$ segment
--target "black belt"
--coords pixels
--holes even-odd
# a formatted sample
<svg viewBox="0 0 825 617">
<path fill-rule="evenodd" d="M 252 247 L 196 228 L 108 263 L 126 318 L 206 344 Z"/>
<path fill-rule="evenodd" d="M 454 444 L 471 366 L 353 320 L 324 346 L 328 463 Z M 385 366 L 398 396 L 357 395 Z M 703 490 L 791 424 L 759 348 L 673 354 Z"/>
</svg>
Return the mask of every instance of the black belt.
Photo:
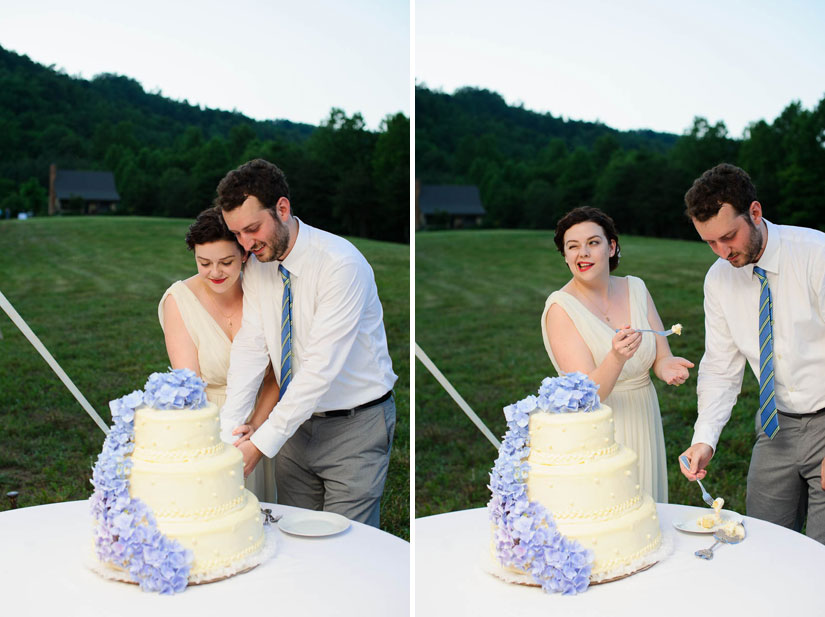
<svg viewBox="0 0 825 617">
<path fill-rule="evenodd" d="M 777 413 L 784 416 L 795 418 L 799 418 L 812 417 L 820 414 L 825 412 L 825 408 L 824 408 L 805 414 L 801 414 L 786 412 L 781 411 L 777 410 Z"/>
<path fill-rule="evenodd" d="M 350 409 L 335 410 L 323 412 L 318 412 L 312 415 L 316 417 L 323 417 L 325 418 L 350 416 L 361 410 L 373 407 L 388 400 L 392 395 L 392 391 L 390 390 L 382 396 L 377 399 Z"/>
</svg>

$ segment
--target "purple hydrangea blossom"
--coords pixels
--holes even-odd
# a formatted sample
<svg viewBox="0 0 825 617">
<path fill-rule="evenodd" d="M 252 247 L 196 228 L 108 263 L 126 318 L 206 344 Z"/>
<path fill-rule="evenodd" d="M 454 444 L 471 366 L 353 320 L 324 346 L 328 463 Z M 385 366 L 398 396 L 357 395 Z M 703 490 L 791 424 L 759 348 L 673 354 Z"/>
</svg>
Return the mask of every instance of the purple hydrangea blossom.
<svg viewBox="0 0 825 617">
<path fill-rule="evenodd" d="M 530 396 L 503 409 L 508 428 L 490 476 L 491 499 L 488 505 L 488 517 L 495 526 L 493 539 L 496 553 L 502 565 L 514 567 L 530 573 L 534 580 L 548 593 L 576 594 L 585 591 L 589 584 L 593 554 L 577 542 L 562 535 L 558 530 L 552 516 L 542 504 L 528 500 L 526 487 L 529 465 L 527 458 L 529 451 L 529 416 L 538 411 L 556 413 L 593 411 L 600 406 L 596 385 L 583 373 L 573 373 L 543 380 L 537 396 Z"/>
<path fill-rule="evenodd" d="M 538 406 L 542 411 L 555 413 L 584 412 L 594 411 L 600 407 L 600 401 L 597 394 L 598 386 L 586 375 L 580 372 L 566 374 L 553 378 L 548 377 L 543 380 L 538 392 Z"/>
<path fill-rule="evenodd" d="M 205 405 L 205 383 L 189 369 L 178 369 L 165 374 L 157 373 L 151 375 L 143 391 L 138 390 L 109 403 L 114 424 L 106 439 L 93 471 L 92 483 L 95 489 L 90 501 L 91 513 L 95 520 L 94 541 L 98 557 L 103 562 L 109 562 L 126 570 L 142 590 L 170 594 L 182 591 L 187 587 L 189 570 L 193 559 L 191 551 L 184 549 L 180 543 L 163 535 L 159 530 L 151 510 L 145 503 L 129 495 L 129 477 L 132 465 L 131 454 L 134 448 L 134 423 L 135 409 L 145 404 L 165 409 L 190 407 L 199 408 Z"/>
<path fill-rule="evenodd" d="M 207 401 L 205 391 L 206 385 L 191 369 L 175 369 L 165 373 L 153 373 L 149 378 L 144 389 L 142 403 L 160 409 L 182 409 L 186 408 L 197 409 L 204 407 Z"/>
</svg>

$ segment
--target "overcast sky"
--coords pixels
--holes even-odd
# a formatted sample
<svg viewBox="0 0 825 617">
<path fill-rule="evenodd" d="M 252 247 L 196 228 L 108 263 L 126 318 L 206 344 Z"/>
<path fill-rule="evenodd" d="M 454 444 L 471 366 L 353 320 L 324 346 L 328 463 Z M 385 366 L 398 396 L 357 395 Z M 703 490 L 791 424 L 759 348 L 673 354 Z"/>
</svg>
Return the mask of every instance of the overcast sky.
<svg viewBox="0 0 825 617">
<path fill-rule="evenodd" d="M 318 125 L 333 107 L 343 108 L 349 116 L 360 111 L 371 129 L 377 129 L 384 116 L 400 112 L 410 116 L 410 9 L 409 0 L 198 0 L 141 0 L 137 2 L 89 0 L 24 2 L 20 0 L 0 0 L 0 45 L 40 63 L 65 69 L 68 74 L 90 78 L 105 71 L 135 78 L 148 91 L 162 91 L 164 96 L 212 108 L 237 111 L 256 119 L 284 119 Z"/>
<path fill-rule="evenodd" d="M 478 86 L 499 92 L 510 104 L 520 102 L 529 109 L 574 119 L 602 122 L 620 130 L 645 128 L 680 134 L 691 126 L 694 116 L 703 116 L 713 123 L 723 120 L 731 136 L 740 137 L 748 123 L 762 119 L 771 122 L 795 99 L 811 110 L 825 95 L 825 2 L 813 0 L 690 0 L 517 0 L 507 3 L 488 0 L 415 0 L 415 80 L 449 93 L 462 86 Z"/>
</svg>

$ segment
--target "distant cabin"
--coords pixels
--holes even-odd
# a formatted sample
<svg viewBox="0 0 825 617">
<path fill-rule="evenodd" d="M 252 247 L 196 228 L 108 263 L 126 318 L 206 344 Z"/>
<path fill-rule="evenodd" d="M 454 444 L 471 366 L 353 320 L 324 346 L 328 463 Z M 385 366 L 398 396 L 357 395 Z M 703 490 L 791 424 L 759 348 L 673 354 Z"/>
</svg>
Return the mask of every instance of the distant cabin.
<svg viewBox="0 0 825 617">
<path fill-rule="evenodd" d="M 60 170 L 53 163 L 50 167 L 49 182 L 49 215 L 60 214 L 94 214 L 115 212 L 120 201 L 120 196 L 116 189 L 113 172 L 97 171 Z"/>
<path fill-rule="evenodd" d="M 417 217 L 416 229 L 427 228 L 451 228 L 455 229 L 480 226 L 486 213 L 482 204 L 478 187 L 474 185 L 417 185 L 416 213 Z"/>
</svg>

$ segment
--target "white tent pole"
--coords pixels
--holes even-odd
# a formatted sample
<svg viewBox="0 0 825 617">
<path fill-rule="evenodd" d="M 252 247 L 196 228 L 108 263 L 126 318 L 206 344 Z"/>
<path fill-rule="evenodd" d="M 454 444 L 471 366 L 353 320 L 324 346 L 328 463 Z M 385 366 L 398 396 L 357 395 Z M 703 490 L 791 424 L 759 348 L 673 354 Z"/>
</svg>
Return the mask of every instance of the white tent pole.
<svg viewBox="0 0 825 617">
<path fill-rule="evenodd" d="M 109 430 L 106 424 L 93 408 L 35 334 L 2 293 L 0 291 L 0 306 L 19 329 L 45 360 L 73 395 L 78 402 L 101 429 L 104 433 L 108 435 Z"/>
<path fill-rule="evenodd" d="M 442 386 L 456 403 L 462 410 L 493 445 L 497 450 L 500 446 L 500 443 L 489 429 L 465 401 L 429 358 L 416 342 L 415 344 L 415 355 L 424 365 Z"/>
</svg>

